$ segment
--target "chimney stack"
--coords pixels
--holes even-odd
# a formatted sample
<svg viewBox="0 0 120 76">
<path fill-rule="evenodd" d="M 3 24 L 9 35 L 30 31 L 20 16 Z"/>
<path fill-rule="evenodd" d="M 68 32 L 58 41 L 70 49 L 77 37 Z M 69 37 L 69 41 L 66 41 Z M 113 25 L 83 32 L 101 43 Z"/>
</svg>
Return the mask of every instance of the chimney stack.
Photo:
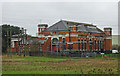
<svg viewBox="0 0 120 76">
<path fill-rule="evenodd" d="M 47 29 L 48 25 L 46 24 L 38 24 L 38 34 L 39 34 L 46 29 Z"/>
<path fill-rule="evenodd" d="M 112 28 L 104 28 L 104 33 L 107 35 L 112 35 Z"/>
</svg>

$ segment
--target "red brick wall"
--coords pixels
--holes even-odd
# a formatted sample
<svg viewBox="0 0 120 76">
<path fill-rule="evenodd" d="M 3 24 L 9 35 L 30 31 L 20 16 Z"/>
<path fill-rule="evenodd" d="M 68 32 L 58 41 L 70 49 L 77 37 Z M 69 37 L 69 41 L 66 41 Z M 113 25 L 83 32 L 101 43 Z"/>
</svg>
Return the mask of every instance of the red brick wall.
<svg viewBox="0 0 120 76">
<path fill-rule="evenodd" d="M 43 45 L 42 43 L 42 51 L 50 51 L 51 49 L 51 37 L 48 37 L 48 39 L 46 42 L 45 41 Z"/>
<path fill-rule="evenodd" d="M 112 39 L 105 39 L 105 50 L 112 50 Z"/>
</svg>

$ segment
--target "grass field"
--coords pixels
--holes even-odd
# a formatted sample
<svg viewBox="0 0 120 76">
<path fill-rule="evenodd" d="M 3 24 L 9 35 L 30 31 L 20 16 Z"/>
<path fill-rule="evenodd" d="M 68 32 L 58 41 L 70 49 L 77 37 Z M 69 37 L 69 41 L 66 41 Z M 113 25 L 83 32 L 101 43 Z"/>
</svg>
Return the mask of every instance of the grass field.
<svg viewBox="0 0 120 76">
<path fill-rule="evenodd" d="M 96 57 L 83 58 L 77 57 L 33 57 L 31 56 L 21 57 L 14 56 L 10 57 L 4 56 L 1 58 L 3 59 L 2 62 L 2 73 L 5 74 L 118 74 L 118 58 L 117 56 L 113 57 L 108 57 L 103 59 L 100 55 Z"/>
</svg>

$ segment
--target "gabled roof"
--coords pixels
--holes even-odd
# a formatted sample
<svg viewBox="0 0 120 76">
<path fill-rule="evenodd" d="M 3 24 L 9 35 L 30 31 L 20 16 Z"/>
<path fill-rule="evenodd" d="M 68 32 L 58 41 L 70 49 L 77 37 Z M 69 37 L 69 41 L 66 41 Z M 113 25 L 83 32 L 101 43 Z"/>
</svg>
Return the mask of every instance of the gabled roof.
<svg viewBox="0 0 120 76">
<path fill-rule="evenodd" d="M 51 26 L 42 32 L 49 32 L 62 31 L 68 31 L 68 28 L 65 23 L 61 20 L 61 21 L 58 22 Z"/>
<path fill-rule="evenodd" d="M 50 32 L 63 31 L 69 31 L 68 28 L 70 26 L 75 26 L 73 25 L 78 26 L 78 32 L 84 32 L 93 33 L 106 34 L 104 32 L 95 26 L 91 24 L 84 23 L 74 22 L 70 21 L 60 20 L 60 21 L 54 24 L 42 32 Z M 90 28 L 91 27 L 93 28 Z"/>
</svg>

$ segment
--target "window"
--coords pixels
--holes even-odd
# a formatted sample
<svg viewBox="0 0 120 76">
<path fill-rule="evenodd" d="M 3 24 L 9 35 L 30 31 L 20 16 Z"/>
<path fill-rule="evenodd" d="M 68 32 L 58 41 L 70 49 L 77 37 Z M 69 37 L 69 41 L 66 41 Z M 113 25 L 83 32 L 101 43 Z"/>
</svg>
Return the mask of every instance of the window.
<svg viewBox="0 0 120 76">
<path fill-rule="evenodd" d="M 92 51 L 92 40 L 90 38 L 89 45 L 90 51 Z"/>
<path fill-rule="evenodd" d="M 67 49 L 66 48 L 65 39 L 64 37 L 62 41 L 63 43 L 63 50 Z"/>
<path fill-rule="evenodd" d="M 99 40 L 98 42 L 98 52 L 99 50 Z"/>
<path fill-rule="evenodd" d="M 100 51 L 101 49 L 101 40 L 100 42 Z"/>
<path fill-rule="evenodd" d="M 78 50 L 80 50 L 80 39 L 78 39 Z"/>
<path fill-rule="evenodd" d="M 63 38 L 63 43 L 65 43 L 65 38 Z"/>
<path fill-rule="evenodd" d="M 54 45 L 58 44 L 58 39 L 57 38 L 53 38 L 52 43 L 52 45 Z"/>
<path fill-rule="evenodd" d="M 81 45 L 83 51 L 83 40 L 81 40 Z"/>
<path fill-rule="evenodd" d="M 96 40 L 93 42 L 95 42 L 94 45 L 96 51 Z"/>
<path fill-rule="evenodd" d="M 86 51 L 86 40 L 84 41 L 85 43 L 85 45 L 84 46 Z"/>
</svg>

